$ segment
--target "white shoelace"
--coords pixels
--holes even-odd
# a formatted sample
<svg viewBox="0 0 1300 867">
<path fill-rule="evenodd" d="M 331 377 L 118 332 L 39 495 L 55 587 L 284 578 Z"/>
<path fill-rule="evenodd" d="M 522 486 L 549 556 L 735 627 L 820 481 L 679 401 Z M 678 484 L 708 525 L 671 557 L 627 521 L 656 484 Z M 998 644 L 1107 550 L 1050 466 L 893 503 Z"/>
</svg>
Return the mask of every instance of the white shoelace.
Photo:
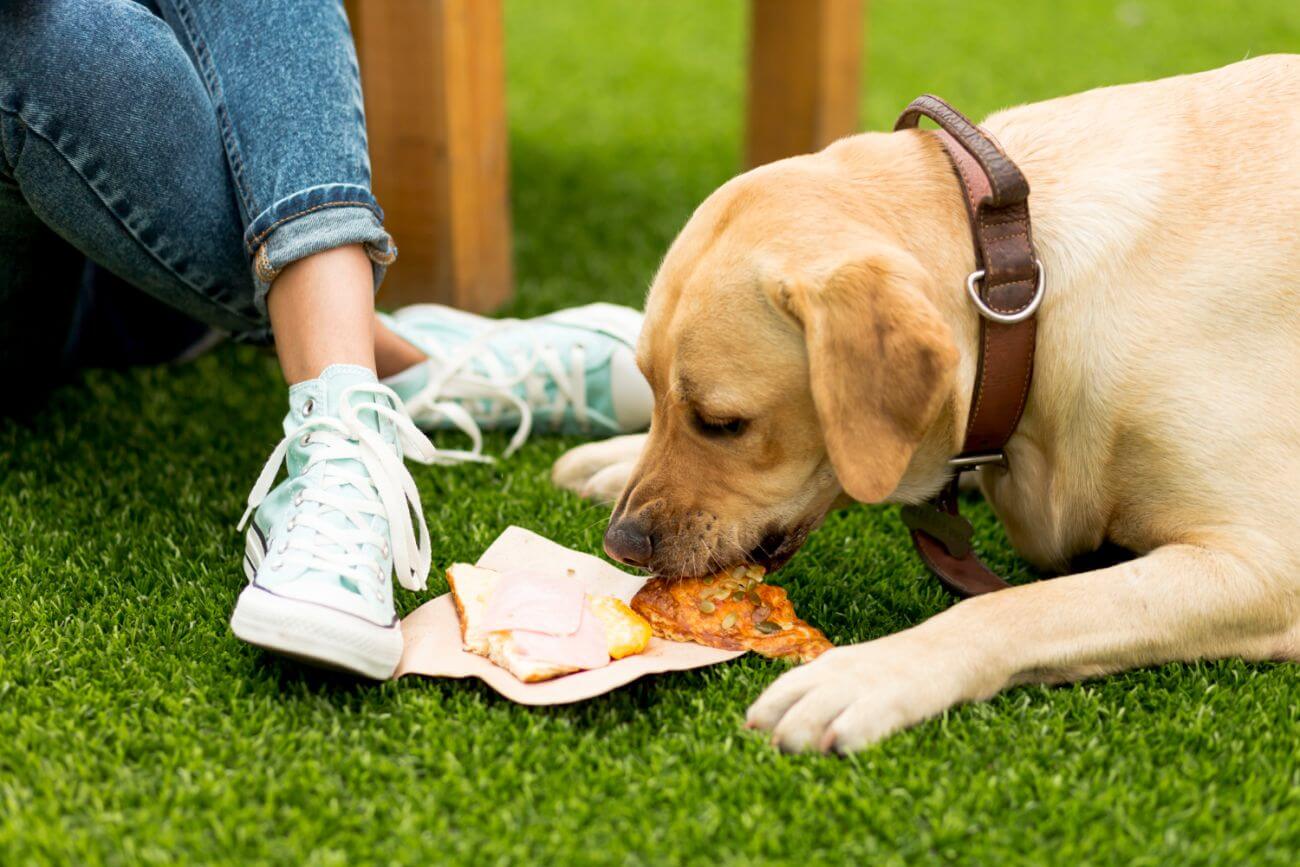
<svg viewBox="0 0 1300 867">
<path fill-rule="evenodd" d="M 416 415 L 443 416 L 471 440 L 472 446 L 468 451 L 440 450 L 440 455 L 451 461 L 491 461 L 492 457 L 482 454 L 482 429 L 464 405 L 471 401 L 484 401 L 492 407 L 485 418 L 498 420 L 507 408 L 513 407 L 519 414 L 519 424 L 502 456 L 509 457 L 525 443 L 532 430 L 534 411 L 549 413 L 558 421 L 570 405 L 578 425 L 586 427 L 588 415 L 586 400 L 586 356 L 582 345 L 571 346 L 567 370 L 558 350 L 540 340 L 534 340 L 531 355 L 519 353 L 512 358 L 514 372 L 510 371 L 488 344 L 491 337 L 504 330 L 522 325 L 518 320 L 501 320 L 453 352 L 443 352 L 436 345 L 424 347 L 430 351 L 430 374 L 427 384 L 407 401 L 408 408 Z M 555 399 L 547 404 L 546 377 L 555 384 Z M 526 397 L 521 399 L 513 389 L 523 383 Z M 479 362 L 487 375 L 477 373 L 471 365 Z"/>
<path fill-rule="evenodd" d="M 247 508 L 238 526 L 241 531 L 270 491 L 293 439 L 315 445 L 302 472 L 324 464 L 319 480 L 296 493 L 294 503 L 315 502 L 325 508 L 312 512 L 300 512 L 290 518 L 288 530 L 306 526 L 313 534 L 287 533 L 267 553 L 285 564 L 345 576 L 372 590 L 375 583 L 388 580 L 362 548 L 374 545 L 385 558 L 391 554 L 398 582 L 409 591 L 424 590 L 431 563 L 429 535 L 415 483 L 394 446 L 359 418 L 360 412 L 370 411 L 394 424 L 403 455 L 423 464 L 449 462 L 409 418 L 400 399 L 388 387 L 377 384 L 354 385 L 342 391 L 339 417 L 310 417 L 276 446 L 249 494 Z M 365 393 L 390 399 L 392 406 L 374 400 L 351 404 L 351 395 Z M 388 539 L 370 527 L 370 516 L 383 517 L 389 528 Z M 340 527 L 325 518 L 331 512 L 343 515 L 350 526 Z M 358 461 L 364 468 L 365 474 L 339 465 L 344 460 Z"/>
</svg>

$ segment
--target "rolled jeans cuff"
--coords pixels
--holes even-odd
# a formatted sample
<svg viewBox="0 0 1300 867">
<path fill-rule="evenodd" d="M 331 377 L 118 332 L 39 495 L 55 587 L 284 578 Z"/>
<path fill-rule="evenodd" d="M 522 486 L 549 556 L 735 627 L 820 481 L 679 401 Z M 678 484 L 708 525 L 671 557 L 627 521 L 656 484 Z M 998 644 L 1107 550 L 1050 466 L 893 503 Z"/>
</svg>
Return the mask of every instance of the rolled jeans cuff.
<svg viewBox="0 0 1300 867">
<path fill-rule="evenodd" d="M 256 285 L 255 304 L 260 316 L 267 317 L 266 297 L 272 283 L 284 268 L 293 262 L 313 254 L 348 245 L 361 244 L 372 262 L 375 290 L 379 287 L 387 267 L 396 259 L 397 249 L 382 224 L 383 212 L 368 189 L 356 185 L 334 184 L 302 191 L 282 200 L 256 217 L 245 232 L 245 242 L 253 258 L 253 271 Z"/>
</svg>

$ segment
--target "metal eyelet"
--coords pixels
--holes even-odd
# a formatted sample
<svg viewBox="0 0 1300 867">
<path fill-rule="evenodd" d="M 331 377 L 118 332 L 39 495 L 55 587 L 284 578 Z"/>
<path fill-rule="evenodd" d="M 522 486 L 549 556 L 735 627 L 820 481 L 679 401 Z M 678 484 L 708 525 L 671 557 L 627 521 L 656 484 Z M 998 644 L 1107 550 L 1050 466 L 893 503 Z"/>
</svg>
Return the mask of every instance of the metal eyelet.
<svg viewBox="0 0 1300 867">
<path fill-rule="evenodd" d="M 287 523 L 286 529 L 290 531 L 296 528 L 297 524 L 296 521 L 296 517 L 292 517 Z"/>
<path fill-rule="evenodd" d="M 301 409 L 301 414 L 305 417 L 311 415 L 314 410 L 314 398 L 309 398 L 303 405 Z"/>
<path fill-rule="evenodd" d="M 277 549 L 276 548 L 276 553 L 283 554 L 287 552 L 288 546 L 288 540 L 284 538 L 280 543 Z"/>
<path fill-rule="evenodd" d="M 311 434 L 307 433 L 302 436 L 299 443 L 303 446 L 308 446 L 311 442 Z"/>
<path fill-rule="evenodd" d="M 293 499 L 294 506 L 299 507 L 303 505 L 304 499 L 304 494 L 300 489 L 295 495 Z"/>
<path fill-rule="evenodd" d="M 387 543 L 383 543 L 381 547 L 381 555 L 385 558 L 390 557 L 390 551 L 389 547 Z"/>
</svg>

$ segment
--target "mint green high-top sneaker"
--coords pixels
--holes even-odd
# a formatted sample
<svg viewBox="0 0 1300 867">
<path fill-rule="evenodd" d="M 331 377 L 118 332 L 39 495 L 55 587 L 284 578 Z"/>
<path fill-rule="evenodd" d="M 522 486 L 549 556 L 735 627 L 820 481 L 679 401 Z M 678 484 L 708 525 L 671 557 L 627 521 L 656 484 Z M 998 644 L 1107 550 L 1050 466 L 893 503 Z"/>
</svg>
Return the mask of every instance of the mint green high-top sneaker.
<svg viewBox="0 0 1300 867">
<path fill-rule="evenodd" d="M 496 320 L 433 304 L 412 305 L 380 318 L 387 327 L 428 355 L 430 359 L 384 381 L 401 396 L 417 425 L 425 430 L 456 429 L 471 437 L 471 449 L 459 452 L 443 451 L 447 459 L 482 460 L 481 429 L 516 429 L 506 454 L 518 449 L 534 429 L 601 436 L 642 430 L 648 425 L 652 403 L 651 389 L 635 365 L 635 345 L 642 323 L 642 314 L 629 308 L 599 302 L 528 320 Z"/>
<path fill-rule="evenodd" d="M 244 565 L 249 584 L 240 594 L 231 621 L 232 631 L 243 640 L 278 653 L 378 679 L 389 678 L 400 660 L 403 644 L 392 595 L 391 574 L 408 590 L 424 589 L 430 566 L 429 538 L 415 485 L 403 462 L 404 456 L 427 464 L 437 460 L 437 450 L 409 419 L 398 397 L 363 366 L 332 365 L 317 379 L 294 385 L 289 391 L 290 411 L 284 422 L 285 437 L 273 452 L 250 493 L 241 529 L 248 523 Z M 287 478 L 272 488 L 282 463 L 287 466 Z"/>
</svg>

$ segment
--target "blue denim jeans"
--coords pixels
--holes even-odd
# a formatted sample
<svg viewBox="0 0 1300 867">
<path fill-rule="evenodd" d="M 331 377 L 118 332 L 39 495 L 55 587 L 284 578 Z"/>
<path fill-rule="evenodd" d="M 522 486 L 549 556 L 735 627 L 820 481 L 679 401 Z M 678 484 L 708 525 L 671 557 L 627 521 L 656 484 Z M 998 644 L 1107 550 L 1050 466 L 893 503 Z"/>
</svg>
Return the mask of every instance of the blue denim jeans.
<svg viewBox="0 0 1300 867">
<path fill-rule="evenodd" d="M 42 339 L 57 343 L 85 300 L 82 256 L 177 311 L 246 339 L 269 337 L 266 298 L 269 285 L 284 266 L 309 254 L 344 245 L 363 244 L 374 264 L 376 286 L 396 253 L 372 192 L 359 75 L 348 23 L 340 0 L 5 0 L 0 3 L 0 354 Z"/>
</svg>

